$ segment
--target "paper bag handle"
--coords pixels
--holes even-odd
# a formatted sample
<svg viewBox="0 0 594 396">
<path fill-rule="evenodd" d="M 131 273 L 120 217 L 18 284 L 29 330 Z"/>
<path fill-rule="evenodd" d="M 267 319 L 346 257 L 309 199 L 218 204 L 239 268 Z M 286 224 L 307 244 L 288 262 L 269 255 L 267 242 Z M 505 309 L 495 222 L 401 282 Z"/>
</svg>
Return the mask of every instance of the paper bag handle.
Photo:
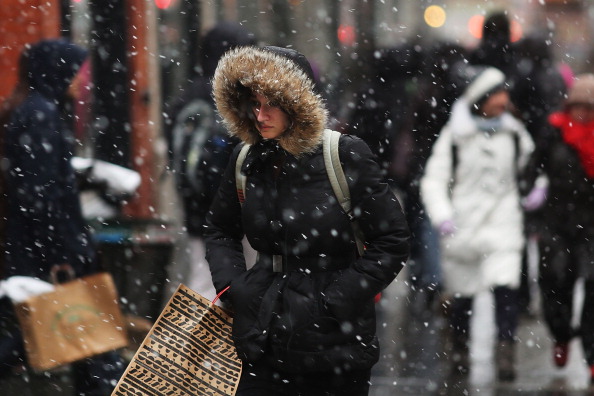
<svg viewBox="0 0 594 396">
<path fill-rule="evenodd" d="M 66 264 L 58 264 L 51 267 L 50 273 L 51 279 L 53 284 L 59 284 L 58 275 L 61 272 L 66 272 L 70 281 L 76 278 L 76 274 L 74 270 L 71 266 L 71 265 L 64 263 Z"/>
<path fill-rule="evenodd" d="M 220 293 L 218 293 L 214 299 L 213 299 L 211 304 L 214 305 L 218 299 L 219 299 L 221 295 L 227 291 L 230 287 L 231 286 L 227 286 L 227 287 L 223 289 Z"/>
</svg>

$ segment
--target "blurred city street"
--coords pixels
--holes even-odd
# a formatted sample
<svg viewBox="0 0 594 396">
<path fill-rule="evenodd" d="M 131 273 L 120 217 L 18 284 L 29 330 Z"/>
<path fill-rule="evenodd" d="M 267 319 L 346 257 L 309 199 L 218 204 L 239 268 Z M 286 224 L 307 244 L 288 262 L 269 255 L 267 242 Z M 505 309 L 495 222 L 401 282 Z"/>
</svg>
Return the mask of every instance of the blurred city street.
<svg viewBox="0 0 594 396">
<path fill-rule="evenodd" d="M 570 361 L 564 369 L 554 367 L 552 356 L 552 342 L 542 321 L 537 299 L 533 301 L 532 315 L 521 316 L 518 333 L 517 354 L 517 380 L 511 383 L 498 383 L 495 378 L 493 354 L 494 328 L 492 298 L 489 294 L 479 295 L 475 302 L 472 324 L 471 373 L 467 381 L 448 378 L 449 365 L 445 344 L 446 340 L 445 321 L 438 309 L 428 315 L 413 309 L 415 304 L 404 274 L 400 274 L 397 280 L 384 293 L 378 312 L 378 332 L 380 336 L 381 358 L 373 371 L 371 396 L 403 395 L 496 396 L 518 395 L 541 396 L 594 396 L 594 390 L 588 390 L 589 376 L 578 339 L 571 342 Z"/>
<path fill-rule="evenodd" d="M 594 390 L 588 390 L 588 374 L 578 340 L 572 341 L 569 362 L 565 368 L 557 370 L 552 361 L 552 343 L 540 317 L 537 300 L 533 302 L 533 315 L 522 317 L 518 333 L 517 368 L 517 380 L 503 385 L 495 380 L 492 346 L 494 333 L 491 295 L 479 295 L 475 303 L 471 352 L 472 362 L 471 373 L 467 381 L 448 378 L 449 364 L 445 343 L 446 338 L 445 321 L 438 307 L 429 313 L 412 307 L 418 307 L 406 281 L 406 274 L 402 273 L 398 278 L 383 294 L 382 300 L 378 304 L 378 331 L 381 347 L 381 358 L 373 370 L 370 396 L 414 395 L 419 396 L 512 396 L 517 395 L 540 396 L 594 396 Z M 0 395 L 39 396 L 69 396 L 73 395 L 68 369 L 50 373 L 18 375 L 9 381 L 0 382 Z"/>
</svg>

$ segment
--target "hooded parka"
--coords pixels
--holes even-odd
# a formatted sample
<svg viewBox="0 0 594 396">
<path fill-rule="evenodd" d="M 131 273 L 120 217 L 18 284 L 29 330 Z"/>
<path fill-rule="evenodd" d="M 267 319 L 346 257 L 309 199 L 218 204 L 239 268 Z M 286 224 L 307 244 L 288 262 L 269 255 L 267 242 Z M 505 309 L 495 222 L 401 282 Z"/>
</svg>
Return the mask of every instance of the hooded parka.
<svg viewBox="0 0 594 396">
<path fill-rule="evenodd" d="M 497 128 L 488 131 L 481 129 L 477 123 L 477 117 L 472 116 L 468 100 L 463 96 L 453 106 L 451 118 L 442 130 L 434 146 L 420 183 L 423 200 L 432 223 L 436 227 L 448 220 L 453 220 L 457 228 L 455 233 L 441 237 L 441 254 L 447 291 L 469 297 L 497 286 L 518 287 L 520 279 L 521 253 L 524 246 L 523 213 L 521 208 L 518 178 L 534 148 L 534 143 L 522 124 L 509 113 L 502 113 Z"/>
<path fill-rule="evenodd" d="M 379 351 L 375 328 L 374 297 L 393 281 L 408 257 L 408 230 L 398 201 L 387 185 L 383 183 L 380 169 L 369 149 L 361 139 L 346 135 L 340 136 L 339 155 L 348 181 L 353 207 L 352 212 L 365 236 L 366 251 L 363 257 L 357 257 L 355 240 L 349 218 L 335 198 L 324 164 L 321 139 L 327 117 L 325 106 L 316 91 L 307 59 L 296 51 L 273 47 L 236 49 L 226 54 L 219 63 L 213 82 L 215 102 L 229 132 L 251 146 L 240 172 L 247 176 L 244 202 L 240 203 L 236 187 L 235 168 L 239 147 L 234 152 L 208 217 L 206 233 L 207 257 L 217 292 L 231 286 L 225 297 L 234 310 L 233 337 L 240 358 L 247 362 L 263 361 L 281 371 L 300 373 L 345 371 L 370 368 L 378 359 Z M 290 127 L 276 140 L 263 140 L 246 111 L 246 94 L 259 93 L 284 110 L 290 117 Z M 247 271 L 241 241 L 244 236 L 259 254 L 257 263 Z M 273 272 L 273 260 L 282 259 L 282 271 Z"/>
<path fill-rule="evenodd" d="M 6 255 L 5 276 L 20 275 L 49 279 L 49 269 L 56 264 L 69 263 L 79 276 L 90 271 L 88 264 L 93 261 L 94 253 L 81 210 L 76 179 L 70 160 L 73 154 L 73 140 L 64 117 L 64 105 L 68 88 L 87 55 L 85 50 L 67 41 L 57 39 L 42 41 L 31 46 L 25 53 L 21 66 L 22 80 L 19 84 L 26 84 L 27 91 L 22 101 L 11 112 L 5 128 L 5 145 L 8 212 L 7 216 Z"/>
</svg>

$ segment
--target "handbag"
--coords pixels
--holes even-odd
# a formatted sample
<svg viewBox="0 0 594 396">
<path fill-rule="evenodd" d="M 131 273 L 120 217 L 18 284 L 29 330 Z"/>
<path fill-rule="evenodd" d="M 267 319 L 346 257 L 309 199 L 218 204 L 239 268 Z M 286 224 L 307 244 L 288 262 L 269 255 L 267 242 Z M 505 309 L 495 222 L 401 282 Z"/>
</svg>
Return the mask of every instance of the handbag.
<svg viewBox="0 0 594 396">
<path fill-rule="evenodd" d="M 184 285 L 180 284 L 130 362 L 111 396 L 140 395 L 212 395 L 230 396 L 235 395 L 242 369 L 241 362 L 238 358 L 231 337 L 232 317 L 228 312 Z"/>
<path fill-rule="evenodd" d="M 74 272 L 69 265 L 54 266 L 51 271 L 52 280 L 55 285 L 54 291 L 30 297 L 14 306 L 16 315 L 22 331 L 29 366 L 35 370 L 43 371 L 69 364 L 76 361 L 126 346 L 128 341 L 113 279 L 109 273 L 103 272 L 75 279 Z M 71 280 L 58 284 L 58 274 L 65 271 Z"/>
</svg>

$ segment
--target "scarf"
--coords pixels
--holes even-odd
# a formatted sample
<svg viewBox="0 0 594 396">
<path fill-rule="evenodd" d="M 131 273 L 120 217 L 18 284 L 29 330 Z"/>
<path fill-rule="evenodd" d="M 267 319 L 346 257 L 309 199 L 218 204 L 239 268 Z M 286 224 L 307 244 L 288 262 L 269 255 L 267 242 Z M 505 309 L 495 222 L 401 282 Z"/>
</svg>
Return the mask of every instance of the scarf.
<svg viewBox="0 0 594 396">
<path fill-rule="evenodd" d="M 241 172 L 246 175 L 250 175 L 257 169 L 262 170 L 272 165 L 273 174 L 277 177 L 279 173 L 283 163 L 286 159 L 287 153 L 280 145 L 279 141 L 274 139 L 262 139 L 253 145 L 250 152 L 254 151 L 246 160 L 242 166 Z"/>
<path fill-rule="evenodd" d="M 502 116 L 488 118 L 477 116 L 473 116 L 473 118 L 479 130 L 480 130 L 486 133 L 491 134 L 501 129 L 502 123 Z"/>
<path fill-rule="evenodd" d="M 589 178 L 594 178 L 594 121 L 587 123 L 576 122 L 570 119 L 567 113 L 558 112 L 550 115 L 549 120 L 551 125 L 560 129 L 563 140 L 577 151 L 581 163 L 586 173 Z"/>
</svg>

